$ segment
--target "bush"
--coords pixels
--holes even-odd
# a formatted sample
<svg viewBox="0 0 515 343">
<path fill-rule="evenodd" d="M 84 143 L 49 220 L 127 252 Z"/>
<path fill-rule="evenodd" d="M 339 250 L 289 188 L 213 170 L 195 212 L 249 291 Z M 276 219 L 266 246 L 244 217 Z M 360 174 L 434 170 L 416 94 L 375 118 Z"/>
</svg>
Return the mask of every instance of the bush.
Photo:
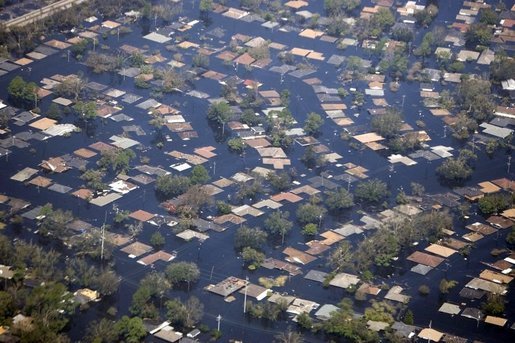
<svg viewBox="0 0 515 343">
<path fill-rule="evenodd" d="M 430 293 L 430 289 L 429 286 L 425 285 L 421 285 L 418 289 L 419 294 L 423 296 L 425 296 L 429 294 Z"/>
</svg>

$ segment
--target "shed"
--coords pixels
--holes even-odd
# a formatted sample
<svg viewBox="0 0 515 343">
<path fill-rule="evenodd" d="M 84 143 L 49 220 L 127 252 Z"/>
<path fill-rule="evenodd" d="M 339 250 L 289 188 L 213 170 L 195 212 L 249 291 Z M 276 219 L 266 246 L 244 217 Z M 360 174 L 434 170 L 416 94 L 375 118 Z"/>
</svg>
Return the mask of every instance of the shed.
<svg viewBox="0 0 515 343">
<path fill-rule="evenodd" d="M 426 340 L 435 342 L 439 342 L 442 338 L 444 334 L 443 333 L 431 328 L 424 328 L 418 335 L 419 338 Z"/>
</svg>

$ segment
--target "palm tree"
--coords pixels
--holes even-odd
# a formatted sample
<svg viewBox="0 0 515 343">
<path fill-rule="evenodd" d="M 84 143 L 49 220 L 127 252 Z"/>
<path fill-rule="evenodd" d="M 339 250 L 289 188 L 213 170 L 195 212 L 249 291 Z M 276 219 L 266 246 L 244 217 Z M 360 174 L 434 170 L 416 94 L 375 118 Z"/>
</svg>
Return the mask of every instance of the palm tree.
<svg viewBox="0 0 515 343">
<path fill-rule="evenodd" d="M 295 331 L 291 331 L 290 327 L 286 332 L 282 332 L 275 336 L 275 342 L 280 343 L 303 343 L 304 341 L 303 337 L 301 333 Z"/>
</svg>

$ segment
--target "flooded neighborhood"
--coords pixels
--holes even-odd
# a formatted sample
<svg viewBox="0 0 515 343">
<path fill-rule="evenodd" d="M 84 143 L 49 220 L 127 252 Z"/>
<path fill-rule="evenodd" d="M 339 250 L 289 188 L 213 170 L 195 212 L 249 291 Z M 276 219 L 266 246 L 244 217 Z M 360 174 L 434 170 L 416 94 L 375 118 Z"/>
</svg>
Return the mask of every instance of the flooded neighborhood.
<svg viewBox="0 0 515 343">
<path fill-rule="evenodd" d="M 515 254 L 515 168 L 512 164 L 515 123 L 515 2 L 507 0 L 64 0 L 0 0 L 0 295 L 0 342 L 467 342 L 510 342 L 515 340 L 514 276 Z"/>
</svg>

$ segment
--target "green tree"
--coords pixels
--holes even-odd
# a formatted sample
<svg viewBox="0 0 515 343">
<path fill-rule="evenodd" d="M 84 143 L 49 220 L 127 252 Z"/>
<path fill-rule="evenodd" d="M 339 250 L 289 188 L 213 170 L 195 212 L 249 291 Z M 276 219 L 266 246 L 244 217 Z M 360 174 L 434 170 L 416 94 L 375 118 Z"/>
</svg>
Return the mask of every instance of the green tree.
<svg viewBox="0 0 515 343">
<path fill-rule="evenodd" d="M 267 237 L 267 233 L 259 228 L 250 228 L 246 226 L 242 226 L 237 229 L 234 238 L 234 246 L 237 250 L 241 250 L 246 247 L 249 247 L 254 249 L 259 250 L 266 241 Z"/>
<path fill-rule="evenodd" d="M 283 332 L 280 333 L 275 336 L 274 337 L 274 342 L 279 343 L 303 343 L 304 339 L 301 333 L 288 329 L 287 331 Z"/>
<path fill-rule="evenodd" d="M 294 224 L 289 220 L 289 211 L 283 211 L 277 210 L 273 212 L 266 218 L 264 223 L 265 229 L 273 235 L 280 235 L 282 239 L 282 244 L 284 244 L 284 238 L 286 234 L 290 231 Z"/>
<path fill-rule="evenodd" d="M 317 234 L 318 232 L 318 227 L 317 225 L 312 223 L 307 223 L 302 230 L 302 234 L 308 236 L 313 236 Z"/>
<path fill-rule="evenodd" d="M 241 255 L 244 262 L 248 264 L 249 264 L 249 269 L 254 269 L 258 267 L 262 264 L 265 259 L 265 254 L 255 249 L 249 247 L 245 247 L 242 251 Z"/>
<path fill-rule="evenodd" d="M 306 134 L 311 135 L 315 135 L 319 134 L 324 121 L 322 117 L 319 114 L 312 112 L 310 113 L 309 113 L 304 126 L 303 128 Z"/>
<path fill-rule="evenodd" d="M 207 170 L 204 166 L 200 165 L 196 165 L 196 166 L 192 168 L 192 171 L 190 177 L 191 184 L 195 185 L 196 184 L 204 184 L 208 182 L 210 178 L 210 177 Z"/>
<path fill-rule="evenodd" d="M 458 100 L 462 108 L 474 118 L 478 121 L 483 121 L 488 120 L 492 117 L 495 106 L 491 93 L 491 84 L 488 80 L 472 79 L 461 81 L 458 91 Z"/>
<path fill-rule="evenodd" d="M 97 191 L 101 191 L 105 189 L 107 189 L 107 185 L 102 181 L 104 174 L 102 171 L 93 169 L 87 169 L 80 177 L 82 180 L 86 182 L 86 186 L 91 189 Z"/>
<path fill-rule="evenodd" d="M 331 15 L 341 15 L 342 10 L 343 11 L 351 11 L 359 6 L 361 2 L 361 0 L 324 0 L 324 8 L 330 16 Z"/>
<path fill-rule="evenodd" d="M 453 288 L 458 284 L 457 281 L 452 280 L 442 279 L 439 285 L 439 289 L 442 294 L 446 294 L 450 292 L 448 291 Z"/>
<path fill-rule="evenodd" d="M 93 343 L 112 343 L 116 342 L 119 338 L 118 331 L 115 326 L 115 322 L 107 319 L 103 318 L 100 320 L 95 320 L 90 323 L 86 331 L 86 341 Z"/>
<path fill-rule="evenodd" d="M 227 102 L 221 101 L 220 102 L 216 102 L 210 105 L 207 115 L 208 119 L 223 125 L 223 128 L 225 128 L 225 125 L 229 119 L 233 116 L 233 111 Z"/>
<path fill-rule="evenodd" d="M 386 138 L 390 138 L 395 136 L 399 133 L 402 123 L 402 118 L 398 110 L 390 109 L 384 114 L 380 115 L 376 115 L 372 118 L 371 123 L 371 127 L 380 135 Z"/>
<path fill-rule="evenodd" d="M 419 47 L 414 50 L 414 54 L 418 56 L 421 56 L 426 57 L 432 54 L 433 46 L 435 42 L 434 37 L 432 32 L 429 32 L 425 34 Z"/>
<path fill-rule="evenodd" d="M 189 178 L 184 176 L 176 176 L 169 174 L 157 177 L 156 184 L 155 188 L 158 195 L 166 199 L 170 199 L 177 196 L 185 193 L 189 189 L 191 182 Z"/>
<path fill-rule="evenodd" d="M 118 173 L 124 173 L 128 170 L 130 166 L 130 162 L 135 159 L 136 155 L 133 150 L 129 149 L 111 149 L 102 151 L 101 157 L 97 162 L 98 166 L 104 169 L 110 168 L 113 172 Z"/>
<path fill-rule="evenodd" d="M 318 205 L 309 203 L 299 206 L 296 212 L 296 216 L 298 221 L 302 224 L 314 223 L 319 224 L 325 216 L 327 212 L 324 208 Z"/>
<path fill-rule="evenodd" d="M 280 192 L 284 191 L 290 188 L 291 186 L 291 177 L 287 172 L 283 171 L 276 173 L 272 171 L 267 174 L 267 180 L 268 180 L 275 191 Z"/>
<path fill-rule="evenodd" d="M 436 170 L 437 174 L 443 179 L 447 181 L 454 182 L 460 182 L 467 179 L 471 176 L 473 171 L 471 167 L 463 159 L 455 158 L 447 158 Z"/>
<path fill-rule="evenodd" d="M 344 188 L 339 188 L 336 190 L 327 192 L 327 197 L 325 203 L 330 212 L 336 212 L 351 208 L 354 204 L 353 195 Z"/>
<path fill-rule="evenodd" d="M 78 115 L 85 120 L 90 120 L 96 118 L 97 114 L 96 107 L 96 103 L 93 101 L 79 101 L 74 104 L 73 109 L 77 115 Z"/>
<path fill-rule="evenodd" d="M 7 89 L 8 94 L 12 102 L 17 106 L 29 109 L 37 107 L 38 96 L 37 93 L 37 85 L 33 82 L 27 82 L 20 76 L 15 76 L 10 82 Z"/>
<path fill-rule="evenodd" d="M 142 319 L 138 317 L 133 317 L 131 318 L 127 316 L 123 316 L 114 326 L 115 330 L 119 333 L 119 336 L 122 336 L 127 343 L 136 343 L 141 342 L 142 338 L 146 336 L 147 332 Z"/>
<path fill-rule="evenodd" d="M 485 302 L 484 303 L 483 302 L 481 307 L 484 312 L 489 315 L 498 316 L 503 314 L 505 310 L 505 302 L 503 297 L 497 294 L 495 294 L 489 293 Z"/>
<path fill-rule="evenodd" d="M 469 28 L 465 34 L 465 40 L 467 45 L 473 47 L 477 45 L 488 45 L 493 36 L 492 28 L 483 23 L 473 23 Z"/>
<path fill-rule="evenodd" d="M 159 232 L 154 232 L 151 237 L 150 239 L 150 243 L 153 247 L 157 249 L 163 246 L 165 243 L 166 242 L 164 236 Z"/>
<path fill-rule="evenodd" d="M 228 140 L 227 143 L 230 150 L 237 153 L 241 153 L 245 150 L 246 146 L 246 144 L 244 140 L 242 138 L 238 137 L 235 137 Z"/>
<path fill-rule="evenodd" d="M 200 271 L 198 267 L 195 263 L 191 262 L 177 262 L 171 264 L 166 268 L 165 273 L 168 280 L 172 285 L 176 285 L 184 282 L 188 284 L 198 281 L 200 275 Z"/>
<path fill-rule="evenodd" d="M 510 197 L 502 194 L 489 194 L 478 200 L 478 206 L 482 213 L 487 215 L 492 214 L 496 214 L 501 212 L 511 206 L 511 201 Z"/>
<path fill-rule="evenodd" d="M 191 328 L 200 321 L 203 315 L 204 306 L 199 300 L 198 298 L 191 296 L 184 304 L 178 299 L 173 299 L 166 302 L 167 314 L 168 319 L 174 324 L 178 324 L 186 328 Z"/>
<path fill-rule="evenodd" d="M 297 323 L 302 329 L 306 329 L 309 330 L 313 327 L 313 323 L 310 317 L 306 312 L 303 312 L 297 316 Z"/>
<path fill-rule="evenodd" d="M 409 308 L 405 313 L 404 315 L 403 322 L 408 325 L 413 325 L 414 323 L 414 317 L 413 313 Z"/>
<path fill-rule="evenodd" d="M 418 24 L 425 27 L 428 27 L 436 16 L 437 16 L 438 12 L 438 8 L 435 4 L 431 4 L 422 10 L 415 13 L 415 17 L 417 21 Z"/>
<path fill-rule="evenodd" d="M 382 181 L 378 179 L 372 179 L 365 181 L 358 184 L 355 191 L 355 197 L 358 201 L 368 203 L 379 203 L 385 199 L 388 195 L 387 185 Z"/>
</svg>

